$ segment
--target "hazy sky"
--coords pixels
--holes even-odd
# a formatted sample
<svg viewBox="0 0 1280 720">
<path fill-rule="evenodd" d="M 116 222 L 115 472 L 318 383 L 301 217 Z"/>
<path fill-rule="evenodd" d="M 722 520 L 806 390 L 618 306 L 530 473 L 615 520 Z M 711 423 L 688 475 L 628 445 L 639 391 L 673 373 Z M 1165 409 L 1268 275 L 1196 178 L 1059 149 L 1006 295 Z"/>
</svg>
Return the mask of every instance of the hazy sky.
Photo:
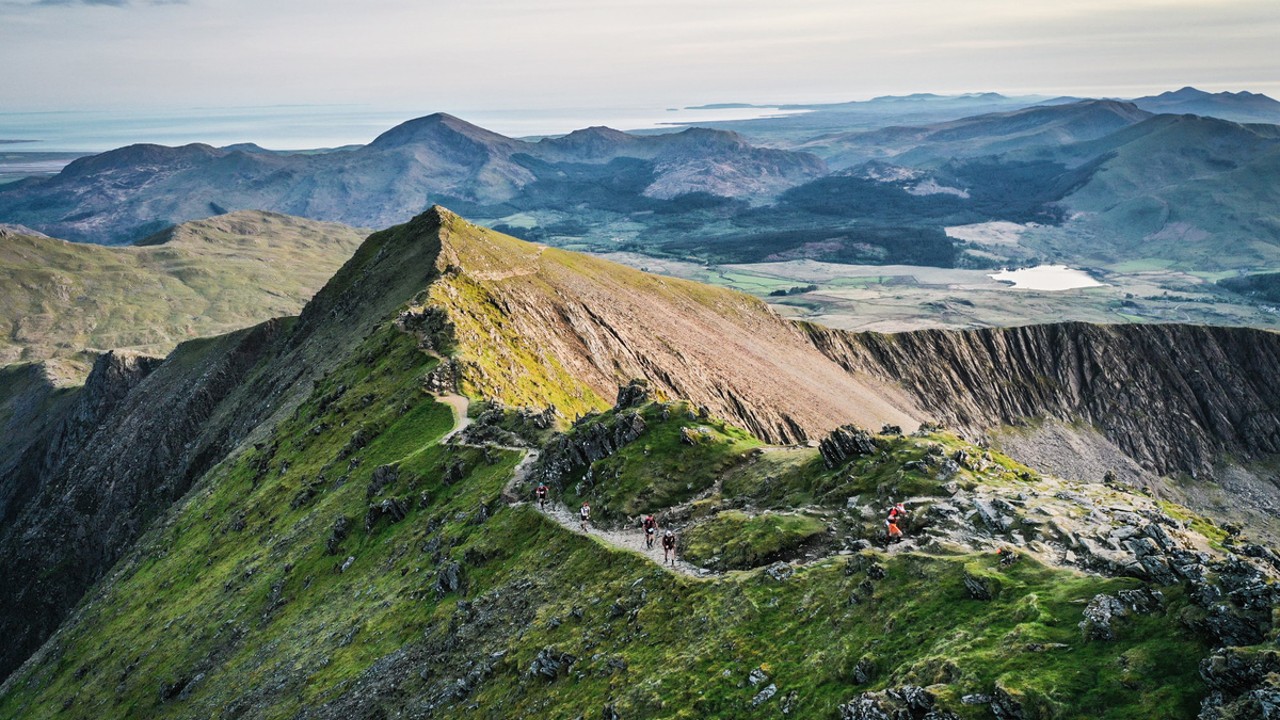
<svg viewBox="0 0 1280 720">
<path fill-rule="evenodd" d="M 453 0 L 0 0 L 0 110 L 340 103 L 444 110 L 648 105 L 660 107 L 709 102 L 837 101 L 891 93 L 987 91 L 1128 96 L 1192 85 L 1211 90 L 1248 89 L 1280 96 L 1280 0 Z"/>
</svg>

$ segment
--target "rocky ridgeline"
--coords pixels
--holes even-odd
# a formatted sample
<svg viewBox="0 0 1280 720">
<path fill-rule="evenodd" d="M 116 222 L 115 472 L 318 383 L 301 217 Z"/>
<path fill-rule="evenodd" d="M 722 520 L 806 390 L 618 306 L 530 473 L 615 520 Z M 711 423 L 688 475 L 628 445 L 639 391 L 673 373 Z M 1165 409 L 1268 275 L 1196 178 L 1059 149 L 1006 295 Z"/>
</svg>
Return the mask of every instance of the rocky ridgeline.
<svg viewBox="0 0 1280 720">
<path fill-rule="evenodd" d="M 165 366 L 157 359 L 111 353 L 101 356 L 77 399 L 52 431 L 25 449 L 21 461 L 0 475 L 0 487 L 20 490 L 11 495 L 0 537 L 0 629 L 7 640 L 0 649 L 0 675 L 10 672 L 56 628 L 70 607 L 128 548 L 148 522 L 185 493 L 190 484 L 233 446 L 232 427 L 209 423 L 219 403 L 235 391 L 282 326 L 275 322 L 235 335 L 223 355 L 196 359 L 184 366 Z M 46 580 L 47 568 L 62 568 L 56 577 Z"/>
</svg>

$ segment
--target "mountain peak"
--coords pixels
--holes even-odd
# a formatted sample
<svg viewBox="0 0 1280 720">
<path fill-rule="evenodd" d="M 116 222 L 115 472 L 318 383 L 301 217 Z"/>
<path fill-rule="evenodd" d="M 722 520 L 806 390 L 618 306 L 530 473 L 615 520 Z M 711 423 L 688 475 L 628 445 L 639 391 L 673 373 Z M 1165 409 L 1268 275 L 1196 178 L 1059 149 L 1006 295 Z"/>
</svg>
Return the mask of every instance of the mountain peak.
<svg viewBox="0 0 1280 720">
<path fill-rule="evenodd" d="M 441 142 L 454 143 L 463 140 L 489 147 L 510 146 L 518 142 L 507 137 L 443 112 L 439 112 L 404 122 L 383 133 L 373 140 L 368 147 L 380 149 L 386 149 L 421 143 Z"/>
</svg>

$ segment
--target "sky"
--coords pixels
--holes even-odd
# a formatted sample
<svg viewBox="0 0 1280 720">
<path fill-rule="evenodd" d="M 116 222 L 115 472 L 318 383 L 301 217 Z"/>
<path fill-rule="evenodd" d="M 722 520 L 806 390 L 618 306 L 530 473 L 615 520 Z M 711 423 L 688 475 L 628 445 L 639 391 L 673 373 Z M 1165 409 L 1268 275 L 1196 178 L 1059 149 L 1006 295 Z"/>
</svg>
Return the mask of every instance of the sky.
<svg viewBox="0 0 1280 720">
<path fill-rule="evenodd" d="M 1280 0 L 619 0 L 0 0 L 0 111 L 334 104 L 460 112 L 475 110 L 643 106 L 664 107 L 719 102 L 820 102 L 864 99 L 883 94 L 987 91 L 1129 97 L 1192 85 L 1208 90 L 1251 90 L 1280 96 Z"/>
</svg>

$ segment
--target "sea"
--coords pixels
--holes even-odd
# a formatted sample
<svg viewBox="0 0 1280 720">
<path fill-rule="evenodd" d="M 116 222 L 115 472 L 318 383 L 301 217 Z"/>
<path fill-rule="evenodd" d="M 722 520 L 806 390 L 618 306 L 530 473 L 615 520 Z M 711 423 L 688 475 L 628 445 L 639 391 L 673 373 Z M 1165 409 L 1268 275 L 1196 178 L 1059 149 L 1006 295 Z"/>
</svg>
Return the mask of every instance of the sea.
<svg viewBox="0 0 1280 720">
<path fill-rule="evenodd" d="M 564 134 L 587 126 L 604 125 L 622 130 L 657 130 L 710 122 L 756 119 L 805 111 L 766 107 L 676 108 L 572 108 L 525 110 L 474 110 L 430 107 L 385 109 L 350 105 L 285 105 L 264 107 L 198 107 L 158 110 L 100 110 L 25 112 L 0 112 L 0 153 L 95 153 L 135 143 L 153 143 L 173 146 L 199 142 L 219 146 L 250 142 L 271 150 L 308 150 L 366 144 L 379 134 L 404 121 L 441 111 L 510 137 L 536 137 Z"/>
</svg>

